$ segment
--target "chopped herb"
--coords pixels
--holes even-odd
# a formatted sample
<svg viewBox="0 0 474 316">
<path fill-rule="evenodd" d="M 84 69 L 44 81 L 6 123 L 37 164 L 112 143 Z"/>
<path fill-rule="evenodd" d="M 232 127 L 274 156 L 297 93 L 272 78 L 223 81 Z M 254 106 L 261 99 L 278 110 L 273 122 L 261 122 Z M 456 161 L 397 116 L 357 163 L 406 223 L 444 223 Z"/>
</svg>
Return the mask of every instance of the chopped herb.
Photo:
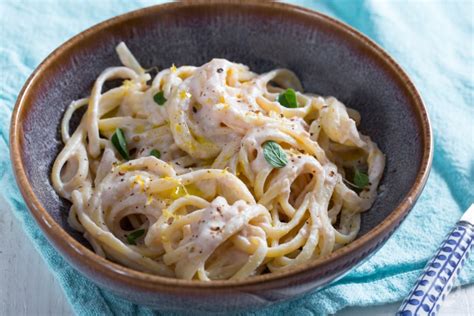
<svg viewBox="0 0 474 316">
<path fill-rule="evenodd" d="M 160 105 L 160 106 L 164 104 L 167 100 L 164 96 L 164 92 L 162 91 L 161 91 L 157 93 L 153 96 L 154 101 L 159 105 Z"/>
<path fill-rule="evenodd" d="M 369 179 L 367 174 L 358 170 L 359 169 L 355 169 L 354 177 L 353 181 L 355 185 L 356 186 L 361 189 L 362 189 L 368 185 L 369 183 Z"/>
<path fill-rule="evenodd" d="M 156 157 L 158 159 L 160 159 L 161 155 L 160 151 L 155 149 L 153 149 L 150 151 L 150 155 Z"/>
<path fill-rule="evenodd" d="M 119 128 L 117 128 L 111 139 L 112 143 L 120 154 L 125 160 L 129 160 L 130 159 L 126 141 L 123 130 Z"/>
<path fill-rule="evenodd" d="M 287 89 L 278 96 L 278 102 L 283 106 L 287 108 L 297 108 L 298 106 L 295 90 L 290 88 Z"/>
<path fill-rule="evenodd" d="M 130 233 L 131 234 L 126 235 L 127 241 L 128 243 L 132 245 L 136 245 L 136 239 L 137 239 L 143 235 L 144 235 L 145 231 L 144 229 L 140 229 L 135 231 Z"/>
<path fill-rule="evenodd" d="M 288 162 L 288 161 L 287 157 L 281 146 L 277 143 L 273 141 L 268 141 L 263 144 L 264 159 L 265 158 L 268 163 L 272 166 L 276 168 L 281 168 L 285 166 Z"/>
</svg>

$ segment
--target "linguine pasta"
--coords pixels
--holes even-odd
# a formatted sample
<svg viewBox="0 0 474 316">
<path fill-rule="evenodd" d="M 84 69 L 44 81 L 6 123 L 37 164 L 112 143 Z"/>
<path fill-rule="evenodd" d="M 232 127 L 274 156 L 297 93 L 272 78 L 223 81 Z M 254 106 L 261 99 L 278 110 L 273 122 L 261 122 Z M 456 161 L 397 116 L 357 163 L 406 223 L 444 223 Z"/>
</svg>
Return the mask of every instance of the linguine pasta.
<svg viewBox="0 0 474 316">
<path fill-rule="evenodd" d="M 163 69 L 153 78 L 140 65 L 122 42 L 116 49 L 123 66 L 105 69 L 96 80 L 89 97 L 72 102 L 65 112 L 61 126 L 62 139 L 65 145 L 54 162 L 51 179 L 57 193 L 72 203 L 68 219 L 70 226 L 84 234 L 96 253 L 134 269 L 169 277 L 200 280 L 241 279 L 254 275 L 271 272 L 323 257 L 354 240 L 360 228 L 360 213 L 369 209 L 374 201 L 378 184 L 383 173 L 385 158 L 374 142 L 357 131 L 360 115 L 334 98 L 305 93 L 295 73 L 285 69 L 278 69 L 260 75 L 250 71 L 248 67 L 222 59 L 214 59 L 200 67 L 186 66 Z M 84 106 L 86 111 L 74 132 L 69 134 L 69 123 L 74 112 Z M 122 85 L 104 92 L 104 83 L 113 79 L 123 79 Z"/>
</svg>

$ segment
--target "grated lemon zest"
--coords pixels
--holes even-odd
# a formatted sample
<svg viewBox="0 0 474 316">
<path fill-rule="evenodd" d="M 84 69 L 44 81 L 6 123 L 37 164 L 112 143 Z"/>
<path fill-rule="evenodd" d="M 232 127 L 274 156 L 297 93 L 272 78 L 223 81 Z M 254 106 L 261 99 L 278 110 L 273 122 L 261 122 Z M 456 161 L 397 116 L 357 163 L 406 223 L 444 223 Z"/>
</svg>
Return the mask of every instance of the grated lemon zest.
<svg viewBox="0 0 474 316">
<path fill-rule="evenodd" d="M 175 218 L 177 220 L 181 218 L 183 216 L 176 214 L 175 214 L 171 212 L 166 208 L 162 210 L 162 215 L 164 216 L 165 220 L 168 220 L 170 218 Z M 164 239 L 163 236 L 162 239 Z"/>
<path fill-rule="evenodd" d="M 170 68 L 171 72 L 174 73 L 177 71 L 177 68 L 174 63 L 173 63 L 171 67 Z"/>
<path fill-rule="evenodd" d="M 126 172 L 131 170 L 133 168 L 127 164 L 120 164 L 122 165 L 118 166 L 119 171 L 122 172 Z"/>
<path fill-rule="evenodd" d="M 223 110 L 228 110 L 229 109 L 229 105 L 226 103 L 224 103 L 222 107 Z"/>
<path fill-rule="evenodd" d="M 192 95 L 188 92 L 186 90 L 182 90 L 179 92 L 179 96 L 181 100 L 185 100 L 186 99 L 191 98 Z"/>
<path fill-rule="evenodd" d="M 153 201 L 153 196 L 151 195 L 150 194 L 147 198 L 146 204 L 145 204 L 146 206 L 150 205 Z"/>
<path fill-rule="evenodd" d="M 145 190 L 145 182 L 141 176 L 142 175 L 137 175 L 136 177 L 135 175 L 134 181 L 130 184 L 130 188 L 133 189 L 136 183 L 137 185 L 138 183 L 141 192 L 144 192 Z"/>
<path fill-rule="evenodd" d="M 133 87 L 133 82 L 129 80 L 124 80 L 123 84 L 122 85 L 124 89 L 123 93 L 123 97 L 124 96 L 128 95 L 129 90 Z"/>
<path fill-rule="evenodd" d="M 186 190 L 184 186 L 182 185 L 178 185 L 173 192 L 172 192 L 170 197 L 174 200 L 175 200 L 182 197 L 189 195 Z"/>
</svg>

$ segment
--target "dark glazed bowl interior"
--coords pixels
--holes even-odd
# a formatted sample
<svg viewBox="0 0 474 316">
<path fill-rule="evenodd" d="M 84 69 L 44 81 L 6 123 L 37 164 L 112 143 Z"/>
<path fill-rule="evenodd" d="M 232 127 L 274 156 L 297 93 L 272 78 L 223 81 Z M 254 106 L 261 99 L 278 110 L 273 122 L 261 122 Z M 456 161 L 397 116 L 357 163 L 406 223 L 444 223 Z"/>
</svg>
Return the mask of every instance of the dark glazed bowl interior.
<svg viewBox="0 0 474 316">
<path fill-rule="evenodd" d="M 19 185 L 33 214 L 50 240 L 71 263 L 96 282 L 138 302 L 154 305 L 154 301 L 146 300 L 130 294 L 132 288 L 139 293 L 141 289 L 150 295 L 165 292 L 173 298 L 172 290 L 163 288 L 170 285 L 185 289 L 180 295 L 200 295 L 196 290 L 203 289 L 202 296 L 219 287 L 225 295 L 232 295 L 233 291 L 256 291 L 283 288 L 287 285 L 310 283 L 306 288 L 294 292 L 299 294 L 328 282 L 359 262 L 364 254 L 371 253 L 385 241 L 408 213 L 424 185 L 431 161 L 431 137 L 429 123 L 421 99 L 405 74 L 380 48 L 352 29 L 320 14 L 288 5 L 250 2 L 242 4 L 171 4 L 144 9 L 105 22 L 80 34 L 55 51 L 32 75 L 19 98 L 12 122 L 12 158 Z M 59 198 L 53 189 L 50 180 L 51 165 L 62 146 L 59 130 L 60 121 L 67 106 L 72 100 L 88 96 L 94 81 L 104 68 L 121 65 L 114 48 L 120 41 L 124 41 L 145 69 L 156 65 L 161 69 L 175 65 L 201 65 L 213 58 L 218 57 L 249 65 L 252 70 L 259 73 L 282 67 L 293 70 L 302 81 L 305 91 L 334 96 L 350 107 L 359 111 L 362 118 L 361 131 L 372 138 L 386 155 L 387 161 L 381 188 L 381 192 L 371 210 L 363 214 L 359 239 L 352 245 L 339 250 L 325 261 L 310 264 L 273 276 L 258 277 L 241 282 L 207 284 L 170 280 L 129 270 L 97 257 L 81 246 L 79 253 L 64 241 L 70 240 L 61 228 L 82 244 L 89 247 L 82 237 L 68 226 L 66 219 L 69 203 Z M 266 302 L 288 298 L 293 295 L 271 296 L 265 297 Z M 248 303 L 242 299 L 242 306 L 256 306 L 262 303 Z M 53 229 L 47 229 L 45 222 L 53 225 Z M 51 217 L 41 218 L 47 212 Z"/>
</svg>

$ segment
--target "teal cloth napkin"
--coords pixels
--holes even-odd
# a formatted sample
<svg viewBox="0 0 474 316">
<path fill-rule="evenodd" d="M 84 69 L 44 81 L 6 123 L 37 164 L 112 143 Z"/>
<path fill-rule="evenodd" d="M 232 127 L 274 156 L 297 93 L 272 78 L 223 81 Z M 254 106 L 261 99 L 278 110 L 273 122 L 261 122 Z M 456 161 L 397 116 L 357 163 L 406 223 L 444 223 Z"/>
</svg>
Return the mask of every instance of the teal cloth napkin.
<svg viewBox="0 0 474 316">
<path fill-rule="evenodd" d="M 317 1 L 291 1 L 327 14 L 348 23 L 374 40 L 389 52 L 409 74 L 419 89 L 427 105 L 434 130 L 435 148 L 433 169 L 425 189 L 418 202 L 401 227 L 376 255 L 352 271 L 342 279 L 323 290 L 290 303 L 279 304 L 252 314 L 269 315 L 288 313 L 296 315 L 323 315 L 335 312 L 347 306 L 377 305 L 400 300 L 406 295 L 426 262 L 468 205 L 474 201 L 474 104 L 473 99 L 474 5 L 472 1 Z M 26 207 L 15 183 L 9 158 L 8 137 L 11 112 L 22 85 L 34 69 L 53 49 L 72 36 L 100 21 L 122 13 L 156 3 L 144 0 L 113 1 L 109 0 L 56 1 L 48 0 L 0 0 L 1 29 L 0 36 L 0 193 L 11 206 L 27 233 L 61 285 L 74 311 L 79 315 L 139 314 L 143 315 L 154 314 L 150 309 L 133 304 L 97 287 L 77 272 L 59 256 L 41 233 Z M 474 283 L 474 263 L 471 259 L 457 281 L 461 284 Z"/>
</svg>

